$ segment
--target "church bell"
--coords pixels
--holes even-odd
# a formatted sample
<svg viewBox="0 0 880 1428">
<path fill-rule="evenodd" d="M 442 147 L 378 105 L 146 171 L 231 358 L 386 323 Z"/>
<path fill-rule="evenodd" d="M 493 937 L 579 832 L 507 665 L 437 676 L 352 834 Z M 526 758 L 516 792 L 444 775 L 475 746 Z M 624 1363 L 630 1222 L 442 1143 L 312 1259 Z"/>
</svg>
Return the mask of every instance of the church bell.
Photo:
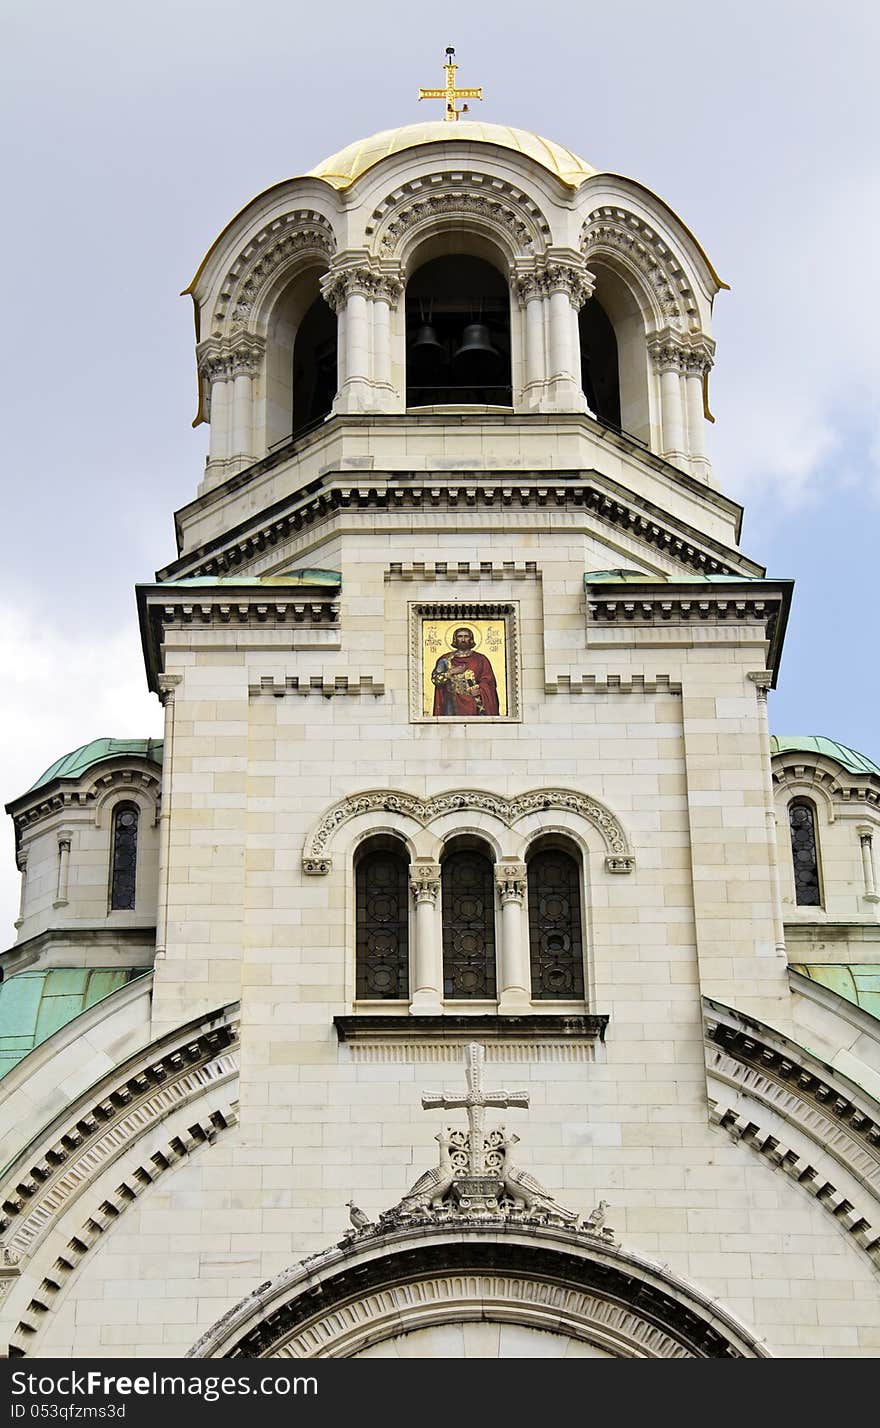
<svg viewBox="0 0 880 1428">
<path fill-rule="evenodd" d="M 455 362 L 464 357 L 468 358 L 478 356 L 498 357 L 499 353 L 491 344 L 488 326 L 480 321 L 466 326 L 464 330 L 461 344 L 454 354 Z"/>
<path fill-rule="evenodd" d="M 415 354 L 427 357 L 437 357 L 446 353 L 443 345 L 439 340 L 433 326 L 429 323 L 425 323 L 418 328 L 411 344 L 411 351 Z"/>
</svg>

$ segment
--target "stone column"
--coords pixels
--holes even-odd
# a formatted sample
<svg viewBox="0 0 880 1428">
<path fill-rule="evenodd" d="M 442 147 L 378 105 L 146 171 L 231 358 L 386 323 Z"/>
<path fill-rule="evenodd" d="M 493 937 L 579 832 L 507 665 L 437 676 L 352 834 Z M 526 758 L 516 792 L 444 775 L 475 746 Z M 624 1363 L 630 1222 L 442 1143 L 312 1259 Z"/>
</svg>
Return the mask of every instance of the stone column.
<svg viewBox="0 0 880 1428">
<path fill-rule="evenodd" d="M 764 774 L 765 817 L 767 828 L 767 850 L 774 928 L 774 939 L 777 952 L 782 959 L 787 960 L 782 904 L 778 851 L 778 832 L 772 776 L 772 768 L 768 710 L 768 692 L 772 683 L 772 674 L 768 671 L 759 671 L 748 676 L 755 685 L 759 708 L 760 728 Z"/>
<path fill-rule="evenodd" d="M 27 872 L 28 852 L 20 848 L 16 855 L 16 865 L 20 872 L 21 876 L 19 913 L 14 925 L 16 929 L 21 927 L 25 919 L 25 911 L 27 891 Z"/>
<path fill-rule="evenodd" d="M 210 426 L 209 464 L 223 462 L 228 458 L 231 435 L 231 386 L 232 370 L 229 355 L 221 351 L 218 342 L 201 344 L 198 365 L 200 380 L 207 389 L 206 407 Z"/>
<path fill-rule="evenodd" d="M 339 387 L 333 409 L 337 413 L 353 413 L 377 410 L 373 380 L 373 299 L 378 287 L 378 279 L 370 267 L 364 264 L 346 264 L 331 268 L 321 281 L 321 290 L 325 299 L 337 314 L 339 322 L 338 338 L 341 355 L 339 362 Z"/>
<path fill-rule="evenodd" d="M 395 274 L 387 273 L 378 277 L 372 301 L 372 329 L 373 351 L 372 375 L 374 390 L 374 399 L 377 410 L 392 411 L 402 409 L 402 397 L 392 384 L 391 323 L 391 314 L 396 308 L 404 286 Z"/>
<path fill-rule="evenodd" d="M 546 317 L 545 308 L 545 288 L 543 278 L 532 261 L 530 266 L 524 265 L 518 272 L 515 268 L 511 276 L 511 291 L 516 298 L 523 313 L 522 405 L 527 409 L 540 410 L 545 396 L 547 365 L 545 334 Z"/>
<path fill-rule="evenodd" d="M 524 862 L 505 860 L 495 866 L 495 879 L 502 906 L 499 1005 L 499 1014 L 516 1014 L 529 1010 L 531 1004 L 528 944 L 524 922 L 524 908 L 527 883 L 527 871 Z"/>
<path fill-rule="evenodd" d="M 690 469 L 685 448 L 684 415 L 682 384 L 682 371 L 687 359 L 677 338 L 668 336 L 654 340 L 649 349 L 659 379 L 661 412 L 661 455 L 667 460 L 685 469 Z"/>
<path fill-rule="evenodd" d="M 866 900 L 880 902 L 874 857 L 873 838 L 873 828 L 862 825 L 858 830 L 861 851 Z"/>
<path fill-rule="evenodd" d="M 548 406 L 549 410 L 586 412 L 588 407 L 581 383 L 580 348 L 577 313 L 592 292 L 594 285 L 593 279 L 581 262 L 555 260 L 547 263 L 544 270 L 544 282 L 549 301 Z"/>
<path fill-rule="evenodd" d="M 233 378 L 232 427 L 229 457 L 243 464 L 249 464 L 255 457 L 253 446 L 255 385 L 262 361 L 262 347 L 249 342 L 236 347 L 231 354 L 231 363 Z"/>
<path fill-rule="evenodd" d="M 692 474 L 708 482 L 711 469 L 705 442 L 705 425 L 706 421 L 704 396 L 705 382 L 712 365 L 712 356 L 708 349 L 701 348 L 687 353 L 685 373 L 688 447 Z"/>
<path fill-rule="evenodd" d="M 72 837 L 70 830 L 60 830 L 58 834 L 58 867 L 56 897 L 53 903 L 54 908 L 65 906 L 68 901 L 69 867 Z"/>
<path fill-rule="evenodd" d="M 175 690 L 182 681 L 182 675 L 160 675 L 158 681 L 160 697 L 164 707 L 164 735 L 161 797 L 159 823 L 157 921 L 156 960 L 164 959 L 167 951 L 168 905 L 168 889 L 170 873 L 170 835 L 175 719 Z"/>
<path fill-rule="evenodd" d="M 415 929 L 413 965 L 413 982 L 410 1007 L 411 1014 L 440 1014 L 442 1010 L 442 952 L 439 911 L 441 884 L 441 872 L 439 863 L 418 861 L 410 866 L 410 881 L 415 907 Z"/>
</svg>

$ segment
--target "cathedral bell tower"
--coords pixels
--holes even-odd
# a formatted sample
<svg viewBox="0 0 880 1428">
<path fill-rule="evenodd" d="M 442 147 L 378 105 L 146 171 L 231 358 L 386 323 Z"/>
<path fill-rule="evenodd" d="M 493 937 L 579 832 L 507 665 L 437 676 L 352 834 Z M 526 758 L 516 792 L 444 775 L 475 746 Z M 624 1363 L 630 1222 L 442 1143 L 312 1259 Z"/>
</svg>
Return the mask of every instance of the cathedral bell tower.
<svg viewBox="0 0 880 1428">
<path fill-rule="evenodd" d="M 714 297 L 724 285 L 692 232 L 657 195 L 539 135 L 466 117 L 453 54 L 447 55 L 444 118 L 374 134 L 251 200 L 213 242 L 187 290 L 195 304 L 198 410 L 210 447 L 199 489 L 176 516 L 177 556 L 137 593 L 148 681 L 165 706 L 163 742 L 98 740 L 59 761 L 11 807 L 26 884 L 15 968 L 77 968 L 87 1036 L 63 1029 L 9 1071 L 18 1123 L 44 1127 L 12 1164 L 0 1223 L 12 1353 L 166 1353 L 218 1356 L 751 1357 L 855 1345 L 876 1304 L 879 1037 L 809 974 L 827 908 L 865 949 L 876 939 L 880 768 L 840 745 L 769 740 L 766 695 L 777 676 L 791 590 L 739 549 L 741 510 L 714 481 L 705 445 Z M 93 961 L 118 980 L 86 987 Z"/>
</svg>

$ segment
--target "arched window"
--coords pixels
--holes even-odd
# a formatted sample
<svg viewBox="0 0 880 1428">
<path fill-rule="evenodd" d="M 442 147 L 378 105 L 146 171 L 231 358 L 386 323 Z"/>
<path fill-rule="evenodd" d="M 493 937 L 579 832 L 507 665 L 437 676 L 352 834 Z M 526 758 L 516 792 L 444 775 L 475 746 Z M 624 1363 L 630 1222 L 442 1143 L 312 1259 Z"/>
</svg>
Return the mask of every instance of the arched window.
<svg viewBox="0 0 880 1428">
<path fill-rule="evenodd" d="M 581 1000 L 584 995 L 583 943 L 582 935 L 579 860 L 560 846 L 543 846 L 528 858 L 528 904 L 532 1000 Z"/>
<path fill-rule="evenodd" d="M 114 810 L 112 840 L 110 889 L 109 910 L 134 910 L 136 903 L 136 880 L 139 809 L 133 802 L 119 803 Z"/>
<path fill-rule="evenodd" d="M 337 317 L 321 295 L 314 299 L 302 319 L 297 331 L 293 353 L 293 410 L 292 435 L 296 436 L 322 420 L 330 413 L 337 392 Z"/>
<path fill-rule="evenodd" d="M 407 284 L 406 309 L 407 353 L 407 407 L 446 405 L 512 405 L 510 346 L 510 302 L 507 281 L 494 266 L 481 258 L 457 255 L 431 259 L 416 271 Z"/>
<path fill-rule="evenodd" d="M 602 423 L 621 429 L 621 409 L 617 341 L 613 326 L 597 298 L 593 297 L 586 302 L 579 312 L 579 326 L 582 385 L 590 409 Z"/>
<path fill-rule="evenodd" d="M 401 845 L 391 838 L 370 840 L 358 858 L 355 871 L 356 893 L 356 995 L 358 999 L 406 999 L 409 994 L 409 860 Z"/>
<path fill-rule="evenodd" d="M 495 944 L 495 897 L 492 859 L 476 847 L 465 847 L 445 855 L 441 869 L 444 996 L 448 998 L 493 1000 L 496 995 Z"/>
<path fill-rule="evenodd" d="M 796 901 L 798 905 L 821 906 L 822 902 L 814 805 L 806 799 L 796 799 L 789 804 L 789 817 Z"/>
</svg>

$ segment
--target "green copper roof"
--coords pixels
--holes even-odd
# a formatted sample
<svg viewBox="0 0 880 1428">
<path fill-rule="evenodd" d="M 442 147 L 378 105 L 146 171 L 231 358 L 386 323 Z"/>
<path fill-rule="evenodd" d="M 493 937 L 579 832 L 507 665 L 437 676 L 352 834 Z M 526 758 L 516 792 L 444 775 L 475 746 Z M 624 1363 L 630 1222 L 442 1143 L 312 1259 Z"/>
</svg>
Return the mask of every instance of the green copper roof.
<svg viewBox="0 0 880 1428">
<path fill-rule="evenodd" d="M 834 760 L 853 774 L 880 776 L 880 766 L 864 755 L 827 737 L 818 735 L 788 736 L 780 736 L 772 735 L 770 741 L 772 754 L 789 751 L 818 753 Z"/>
<path fill-rule="evenodd" d="M 79 1015 L 149 969 L 109 969 L 77 968 L 28 971 L 19 973 L 0 984 L 0 1078 L 4 1075 L 31 1051 Z"/>
<path fill-rule="evenodd" d="M 320 569 L 302 569 L 282 573 L 246 576 L 193 576 L 163 581 L 162 584 L 173 588 L 202 587 L 252 587 L 256 585 L 286 586 L 316 588 L 320 587 L 339 588 L 343 582 L 340 572 Z"/>
<path fill-rule="evenodd" d="M 630 568 L 612 569 L 586 572 L 584 578 L 586 586 L 602 582 L 682 584 L 687 585 L 698 583 L 740 583 L 760 580 L 764 577 L 748 575 L 739 575 L 694 573 L 685 577 L 671 577 L 659 572 L 645 572 Z"/>
<path fill-rule="evenodd" d="M 97 738 L 56 760 L 35 782 L 26 792 L 31 792 L 57 779 L 66 778 L 71 779 L 79 777 L 92 766 L 106 760 L 122 756 L 138 756 L 159 764 L 162 762 L 163 744 L 161 740 L 147 739 L 127 739 Z"/>
<path fill-rule="evenodd" d="M 828 988 L 871 1015 L 880 1019 L 880 964 L 791 964 L 793 970 Z"/>
</svg>

